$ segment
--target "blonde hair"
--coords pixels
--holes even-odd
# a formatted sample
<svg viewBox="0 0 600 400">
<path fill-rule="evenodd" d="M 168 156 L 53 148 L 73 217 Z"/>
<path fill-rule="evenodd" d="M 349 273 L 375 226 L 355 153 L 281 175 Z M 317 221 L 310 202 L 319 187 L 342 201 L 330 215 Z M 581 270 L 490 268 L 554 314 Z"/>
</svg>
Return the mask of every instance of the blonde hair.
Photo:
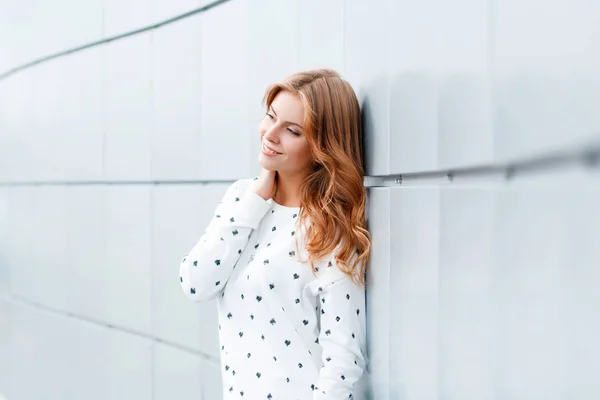
<svg viewBox="0 0 600 400">
<path fill-rule="evenodd" d="M 366 267 L 371 247 L 371 238 L 366 226 L 365 216 L 366 192 L 363 182 L 362 131 L 360 107 L 354 91 L 348 82 L 342 79 L 338 73 L 329 69 L 313 69 L 292 75 L 280 82 L 270 86 L 265 93 L 264 102 L 268 110 L 278 93 L 285 91 L 298 95 L 304 106 L 305 112 L 303 124 L 307 140 L 314 162 L 311 170 L 300 186 L 301 206 L 299 224 L 311 219 L 306 228 L 305 245 L 314 274 L 316 261 L 322 259 L 335 251 L 335 258 L 338 268 L 358 285 L 364 285 Z"/>
</svg>

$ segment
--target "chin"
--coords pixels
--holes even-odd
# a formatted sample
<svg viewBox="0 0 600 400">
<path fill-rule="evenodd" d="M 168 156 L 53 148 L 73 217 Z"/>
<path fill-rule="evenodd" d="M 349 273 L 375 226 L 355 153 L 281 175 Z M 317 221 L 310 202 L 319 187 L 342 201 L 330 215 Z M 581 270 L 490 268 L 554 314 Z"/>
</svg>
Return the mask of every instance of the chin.
<svg viewBox="0 0 600 400">
<path fill-rule="evenodd" d="M 277 170 L 277 168 L 271 163 L 263 161 L 261 156 L 259 156 L 258 163 L 261 167 L 267 170 L 272 171 Z"/>
</svg>

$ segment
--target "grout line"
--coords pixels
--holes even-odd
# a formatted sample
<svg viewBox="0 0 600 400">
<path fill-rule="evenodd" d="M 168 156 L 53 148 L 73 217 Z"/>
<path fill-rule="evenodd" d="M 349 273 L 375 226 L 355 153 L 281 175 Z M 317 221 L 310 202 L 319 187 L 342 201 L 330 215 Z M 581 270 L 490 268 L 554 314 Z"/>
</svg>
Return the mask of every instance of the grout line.
<svg viewBox="0 0 600 400">
<path fill-rule="evenodd" d="M 0 81 L 9 77 L 14 74 L 39 64 L 93 47 L 146 32 L 175 22 L 209 10 L 231 0 L 217 0 L 213 2 L 187 12 L 153 24 L 131 31 L 116 35 L 103 39 L 92 42 L 59 52 L 47 55 L 0 73 Z"/>
<path fill-rule="evenodd" d="M 77 320 L 81 322 L 88 323 L 99 326 L 147 339 L 151 340 L 155 343 L 159 343 L 197 356 L 207 361 L 218 363 L 220 362 L 218 358 L 203 352 L 178 343 L 163 339 L 157 336 L 147 334 L 136 330 L 121 326 L 112 324 L 83 315 L 77 313 L 65 312 L 61 310 L 46 306 L 22 297 L 14 295 L 0 295 L 0 299 L 4 299 L 8 302 L 15 304 L 32 308 L 43 312 Z"/>
</svg>

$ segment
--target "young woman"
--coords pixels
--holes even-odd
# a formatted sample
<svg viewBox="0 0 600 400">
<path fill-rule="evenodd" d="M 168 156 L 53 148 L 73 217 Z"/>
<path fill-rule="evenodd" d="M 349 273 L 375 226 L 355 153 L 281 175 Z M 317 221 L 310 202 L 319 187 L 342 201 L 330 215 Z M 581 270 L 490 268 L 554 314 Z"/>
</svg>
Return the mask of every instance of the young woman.
<svg viewBox="0 0 600 400">
<path fill-rule="evenodd" d="M 207 301 L 216 297 L 218 302 L 223 398 L 325 400 L 351 399 L 355 384 L 366 368 L 364 276 L 371 243 L 365 224 L 366 191 L 363 184 L 362 135 L 359 105 L 352 87 L 332 70 L 320 69 L 298 73 L 270 87 L 264 97 L 266 112 L 259 127 L 261 150 L 258 160 L 263 170 L 257 178 L 238 180 L 228 188 L 204 234 L 180 264 L 180 279 L 183 291 L 192 301 Z"/>
</svg>

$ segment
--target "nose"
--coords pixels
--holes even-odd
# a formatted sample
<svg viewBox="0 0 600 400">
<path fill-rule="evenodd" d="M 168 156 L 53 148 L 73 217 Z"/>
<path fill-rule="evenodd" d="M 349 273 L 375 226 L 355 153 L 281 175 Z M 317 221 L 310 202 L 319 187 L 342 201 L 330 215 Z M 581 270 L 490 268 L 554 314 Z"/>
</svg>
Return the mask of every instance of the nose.
<svg viewBox="0 0 600 400">
<path fill-rule="evenodd" d="M 264 133 L 263 137 L 271 142 L 276 143 L 278 143 L 278 129 L 277 124 L 273 124 L 267 128 L 266 129 Z"/>
</svg>

